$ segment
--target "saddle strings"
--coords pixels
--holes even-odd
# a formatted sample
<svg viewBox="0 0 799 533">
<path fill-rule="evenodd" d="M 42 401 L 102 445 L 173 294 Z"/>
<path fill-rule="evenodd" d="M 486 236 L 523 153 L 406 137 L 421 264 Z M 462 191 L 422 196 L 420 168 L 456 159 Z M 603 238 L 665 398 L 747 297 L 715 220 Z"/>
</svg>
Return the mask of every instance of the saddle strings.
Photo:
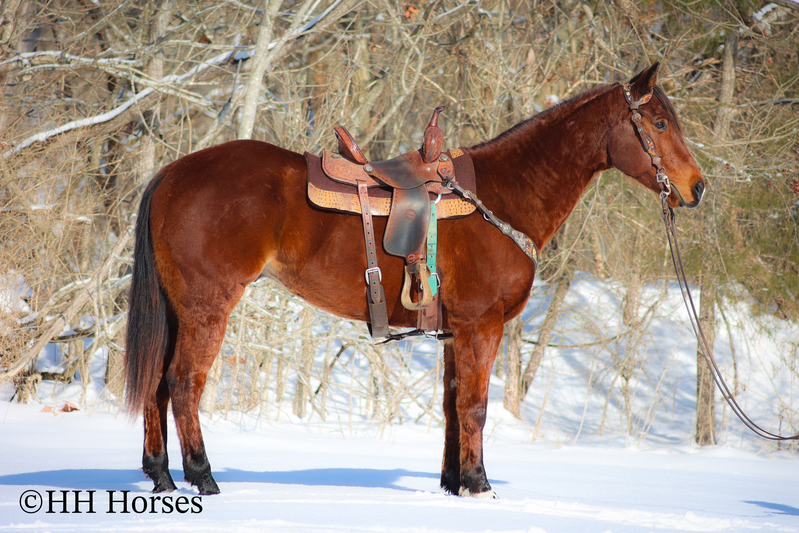
<svg viewBox="0 0 799 533">
<path fill-rule="evenodd" d="M 638 107 L 649 101 L 652 96 L 652 92 L 633 102 L 629 84 L 623 83 L 623 93 L 633 115 L 631 119 L 644 149 L 650 156 L 657 171 L 657 180 L 661 189 L 660 195 L 662 206 L 662 214 L 674 269 L 694 334 L 699 344 L 699 351 L 707 363 L 714 381 L 733 412 L 747 428 L 762 438 L 777 441 L 799 440 L 799 434 L 791 436 L 783 436 L 772 433 L 762 428 L 749 418 L 738 403 L 723 377 L 705 336 L 690 291 L 685 273 L 677 239 L 674 213 L 667 201 L 671 188 L 669 180 L 661 163 L 661 159 L 656 153 L 654 143 L 649 135 L 644 132 L 641 122 L 641 115 L 637 112 Z"/>
</svg>

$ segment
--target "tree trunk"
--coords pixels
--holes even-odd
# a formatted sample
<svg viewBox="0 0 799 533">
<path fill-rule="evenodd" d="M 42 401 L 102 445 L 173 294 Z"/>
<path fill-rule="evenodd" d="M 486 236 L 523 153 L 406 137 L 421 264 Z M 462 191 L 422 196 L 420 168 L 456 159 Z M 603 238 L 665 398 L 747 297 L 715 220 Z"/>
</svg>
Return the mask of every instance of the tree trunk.
<svg viewBox="0 0 799 533">
<path fill-rule="evenodd" d="M 141 117 L 143 129 L 141 141 L 141 152 L 137 164 L 137 185 L 144 183 L 150 179 L 155 172 L 156 162 L 156 139 L 160 125 L 160 104 L 156 103 L 151 110 L 143 112 Z M 163 52 L 158 48 L 159 41 L 166 33 L 168 23 L 171 17 L 174 4 L 174 0 L 161 0 L 153 14 L 149 30 L 149 41 L 153 49 L 153 54 L 148 64 L 146 71 L 149 78 L 155 80 L 161 80 L 164 76 L 164 59 Z"/>
<path fill-rule="evenodd" d="M 524 398 L 521 394 L 521 351 L 523 327 L 521 316 L 518 316 L 506 324 L 507 344 L 507 364 L 506 383 L 504 397 L 504 407 L 517 418 L 521 419 L 521 404 Z"/>
<path fill-rule="evenodd" d="M 123 398 L 124 390 L 124 352 L 110 345 L 108 347 L 108 357 L 106 365 L 105 378 L 105 382 L 106 388 L 120 400 Z M 123 328 L 120 332 L 124 335 L 118 335 L 119 339 L 124 339 L 125 330 Z"/>
<path fill-rule="evenodd" d="M 293 411 L 295 415 L 301 418 L 305 417 L 307 410 L 307 406 L 310 395 L 310 382 L 311 368 L 313 364 L 315 352 L 315 345 L 313 341 L 313 334 L 312 329 L 314 318 L 314 312 L 309 308 L 305 308 L 301 313 L 301 323 L 302 347 L 300 365 L 293 404 Z"/>
<path fill-rule="evenodd" d="M 708 362 L 702 354 L 702 346 L 697 348 L 697 380 L 696 389 L 697 393 L 696 418 L 696 443 L 701 446 L 715 444 L 715 415 L 714 384 Z M 703 274 L 700 287 L 701 293 L 699 323 L 707 341 L 708 349 L 712 352 L 715 340 L 715 317 L 716 283 L 715 276 Z"/>
<path fill-rule="evenodd" d="M 251 138 L 254 125 L 257 106 L 257 101 L 261 91 L 263 76 L 268 64 L 267 57 L 269 45 L 272 39 L 273 31 L 273 22 L 278 10 L 282 4 L 282 0 L 263 0 L 262 5 L 263 13 L 258 34 L 252 68 L 245 92 L 242 107 L 242 117 L 237 134 L 237 139 L 247 139 Z"/>
<path fill-rule="evenodd" d="M 737 51 L 737 43 L 738 39 L 736 30 L 731 30 L 726 33 L 722 69 L 722 77 L 719 94 L 719 102 L 721 106 L 718 110 L 717 118 L 714 124 L 714 134 L 717 139 L 722 140 L 726 140 L 729 136 L 730 124 L 734 110 L 732 106 L 734 94 L 736 73 L 735 72 L 735 58 Z"/>
<path fill-rule="evenodd" d="M 539 332 L 539 336 L 528 363 L 522 376 L 521 391 L 521 398 L 525 397 L 532 383 L 540 363 L 543 358 L 546 347 L 549 342 L 564 300 L 574 275 L 574 266 L 567 263 L 558 279 L 554 295 L 546 316 Z"/>
<path fill-rule="evenodd" d="M 703 354 L 704 349 L 698 339 L 697 347 L 696 418 L 695 437 L 696 443 L 701 446 L 716 444 L 714 385 L 707 357 L 713 357 L 715 335 L 715 308 L 718 277 L 714 265 L 717 255 L 710 252 L 715 248 L 713 217 L 711 213 L 703 217 L 702 245 L 703 253 L 702 271 L 700 285 L 701 296 L 699 314 L 699 325 L 707 341 L 708 354 Z M 735 30 L 731 30 L 726 34 L 719 97 L 720 106 L 714 126 L 714 134 L 719 141 L 725 141 L 729 136 L 735 85 L 735 59 L 737 48 L 737 34 Z M 713 207 L 712 203 L 706 198 L 709 209 Z"/>
</svg>

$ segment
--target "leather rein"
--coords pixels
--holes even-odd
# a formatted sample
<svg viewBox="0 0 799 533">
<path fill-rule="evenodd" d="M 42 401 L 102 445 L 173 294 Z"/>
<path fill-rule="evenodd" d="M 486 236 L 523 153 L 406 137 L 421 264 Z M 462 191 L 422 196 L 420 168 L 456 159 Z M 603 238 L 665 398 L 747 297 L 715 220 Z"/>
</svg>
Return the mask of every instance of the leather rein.
<svg viewBox="0 0 799 533">
<path fill-rule="evenodd" d="M 760 437 L 776 441 L 799 440 L 799 434 L 791 436 L 783 436 L 772 433 L 762 428 L 749 418 L 735 399 L 733 393 L 726 384 L 699 322 L 698 314 L 689 290 L 677 239 L 674 213 L 667 200 L 671 190 L 671 185 L 660 158 L 657 154 L 653 140 L 643 129 L 642 118 L 637 108 L 647 103 L 654 96 L 651 91 L 638 100 L 633 100 L 630 85 L 625 82 L 622 87 L 624 96 L 632 115 L 631 120 L 644 149 L 648 153 L 657 172 L 657 181 L 661 187 L 660 197 L 662 205 L 662 215 L 675 271 L 693 331 L 700 345 L 700 352 L 708 364 L 714 381 L 733 412 L 745 426 Z"/>
</svg>

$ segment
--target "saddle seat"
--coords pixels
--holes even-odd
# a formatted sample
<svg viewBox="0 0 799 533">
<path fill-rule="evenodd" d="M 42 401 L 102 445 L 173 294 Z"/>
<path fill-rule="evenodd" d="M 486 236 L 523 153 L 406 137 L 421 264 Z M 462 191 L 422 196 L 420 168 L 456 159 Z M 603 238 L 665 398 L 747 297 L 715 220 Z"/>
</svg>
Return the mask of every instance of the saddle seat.
<svg viewBox="0 0 799 533">
<path fill-rule="evenodd" d="M 372 162 L 368 161 L 344 126 L 335 126 L 334 131 L 338 139 L 338 154 L 329 154 L 332 160 L 343 158 L 341 163 L 329 160 L 324 163 L 325 172 L 334 180 L 355 185 L 356 179 L 366 180 L 370 187 L 381 185 L 394 189 L 409 190 L 428 183 L 428 190 L 437 194 L 450 194 L 450 190 L 443 186 L 438 171 L 438 161 L 441 155 L 440 150 L 433 161 L 426 163 L 420 151 L 415 150 L 386 161 Z M 357 164 L 356 170 L 351 168 L 346 162 Z M 442 161 L 447 162 L 446 154 Z"/>
<path fill-rule="evenodd" d="M 431 213 L 429 193 L 436 195 L 448 195 L 453 192 L 446 187 L 442 178 L 449 179 L 454 176 L 454 168 L 450 155 L 439 153 L 436 160 L 428 163 L 424 161 L 421 151 L 413 150 L 390 160 L 373 162 L 367 160 L 344 126 L 336 126 L 334 130 L 339 142 L 339 154 L 323 150 L 322 167 L 324 174 L 334 181 L 355 187 L 360 183 L 365 183 L 368 188 L 386 188 L 392 190 L 392 197 L 389 218 L 383 240 L 383 247 L 387 253 L 405 258 L 419 253 L 426 238 Z M 469 213 L 473 210 L 471 205 L 465 202 L 469 207 Z"/>
</svg>

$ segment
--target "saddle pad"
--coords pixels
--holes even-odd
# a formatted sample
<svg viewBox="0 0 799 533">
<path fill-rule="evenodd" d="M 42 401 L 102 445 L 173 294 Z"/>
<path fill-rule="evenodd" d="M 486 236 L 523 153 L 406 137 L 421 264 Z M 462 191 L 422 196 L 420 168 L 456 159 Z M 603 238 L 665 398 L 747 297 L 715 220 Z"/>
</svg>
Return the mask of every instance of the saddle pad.
<svg viewBox="0 0 799 533">
<path fill-rule="evenodd" d="M 307 183 L 308 198 L 313 205 L 326 209 L 341 212 L 361 214 L 360 201 L 355 187 L 334 181 L 325 174 L 322 168 L 322 158 L 305 151 L 308 172 Z M 469 190 L 475 191 L 475 176 L 472 162 L 469 156 L 459 149 L 455 149 L 446 152 L 452 159 L 456 179 L 461 186 Z M 467 201 L 450 194 L 442 197 L 437 206 L 437 219 L 465 217 L 475 211 L 476 207 Z M 375 187 L 369 189 L 371 215 L 376 216 L 388 216 L 390 212 L 393 189 Z M 430 193 L 429 198 L 433 202 L 438 195 Z"/>
</svg>

